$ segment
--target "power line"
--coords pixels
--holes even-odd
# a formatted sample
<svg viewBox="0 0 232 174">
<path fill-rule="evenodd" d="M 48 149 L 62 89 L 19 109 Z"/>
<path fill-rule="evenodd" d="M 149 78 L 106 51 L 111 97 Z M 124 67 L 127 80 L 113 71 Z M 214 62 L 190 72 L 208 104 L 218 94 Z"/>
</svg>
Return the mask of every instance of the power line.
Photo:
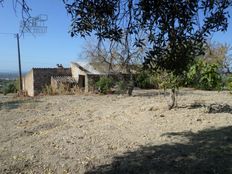
<svg viewBox="0 0 232 174">
<path fill-rule="evenodd" d="M 17 43 L 18 57 L 19 71 L 20 80 L 18 81 L 20 82 L 19 85 L 19 90 L 22 91 L 22 78 L 21 63 L 20 49 L 19 34 L 17 33 L 8 33 L 0 32 L 1 35 L 14 35 L 16 37 Z"/>
<path fill-rule="evenodd" d="M 0 35 L 16 35 L 16 33 L 8 33 L 0 32 Z"/>
</svg>

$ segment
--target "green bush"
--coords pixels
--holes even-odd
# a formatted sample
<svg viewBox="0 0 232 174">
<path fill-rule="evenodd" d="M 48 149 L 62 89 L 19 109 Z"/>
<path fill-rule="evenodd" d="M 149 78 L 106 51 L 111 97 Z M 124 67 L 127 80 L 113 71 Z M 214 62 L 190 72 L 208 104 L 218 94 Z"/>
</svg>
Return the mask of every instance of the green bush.
<svg viewBox="0 0 232 174">
<path fill-rule="evenodd" d="M 222 87 L 222 77 L 220 73 L 219 72 L 219 65 L 217 64 L 210 64 L 205 62 L 201 60 L 199 60 L 193 65 L 192 65 L 186 75 L 186 82 L 187 86 L 202 89 L 208 90 L 219 89 Z"/>
<path fill-rule="evenodd" d="M 227 89 L 231 91 L 232 93 L 232 82 L 229 82 L 227 86 Z"/>
<path fill-rule="evenodd" d="M 168 72 L 163 70 L 159 70 L 158 72 L 157 70 L 157 78 L 158 84 L 160 89 L 165 89 L 163 90 L 170 89 L 175 89 L 173 88 L 177 89 L 181 86 L 183 82 L 181 81 L 183 81 L 182 76 L 175 75 L 174 73 Z"/>
<path fill-rule="evenodd" d="M 218 73 L 219 66 L 216 64 L 211 64 L 213 65 L 207 64 L 205 68 L 202 71 L 202 75 L 200 80 L 200 84 L 203 89 L 209 89 L 207 90 L 216 89 L 220 89 L 222 86 L 222 78 L 219 72 Z"/>
<path fill-rule="evenodd" d="M 4 85 L 6 86 L 3 86 L 3 94 L 5 95 L 9 93 L 16 93 L 17 91 L 16 83 L 15 82 L 11 82 Z"/>
<path fill-rule="evenodd" d="M 126 82 L 122 80 L 123 81 L 120 81 L 116 82 L 116 87 L 115 85 L 116 91 L 116 93 L 121 94 L 125 94 L 127 90 L 128 85 L 127 84 Z"/>
<path fill-rule="evenodd" d="M 145 71 L 140 72 L 136 79 L 136 82 L 137 86 L 143 89 L 152 89 L 157 88 L 157 80 L 155 75 L 154 75 L 150 72 L 145 70 Z"/>
<path fill-rule="evenodd" d="M 232 75 L 227 75 L 226 77 L 225 75 L 224 81 L 225 89 L 226 89 L 232 92 Z"/>
<path fill-rule="evenodd" d="M 18 77 L 14 82 L 15 86 L 17 91 L 19 91 L 20 81 Z"/>
<path fill-rule="evenodd" d="M 101 93 L 105 94 L 109 92 L 110 92 L 110 91 L 113 86 L 113 82 L 112 78 L 111 78 L 104 76 L 105 77 L 101 77 L 99 81 L 96 82 L 96 85 L 100 92 Z"/>
</svg>

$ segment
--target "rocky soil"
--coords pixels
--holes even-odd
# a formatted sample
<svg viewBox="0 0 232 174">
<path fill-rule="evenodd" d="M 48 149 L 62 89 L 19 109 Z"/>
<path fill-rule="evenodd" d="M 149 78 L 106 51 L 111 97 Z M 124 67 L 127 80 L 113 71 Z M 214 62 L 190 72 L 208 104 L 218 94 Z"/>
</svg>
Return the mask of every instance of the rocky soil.
<svg viewBox="0 0 232 174">
<path fill-rule="evenodd" d="M 15 98 L 11 96 L 0 96 L 0 173 L 97 173 L 152 173 L 156 174 L 191 173 L 232 173 L 232 96 L 229 92 L 203 91 L 188 89 L 181 89 L 178 96 L 178 108 L 167 110 L 167 101 L 159 90 L 136 90 L 131 98 L 125 95 L 108 95 L 44 96 L 29 98 Z"/>
</svg>

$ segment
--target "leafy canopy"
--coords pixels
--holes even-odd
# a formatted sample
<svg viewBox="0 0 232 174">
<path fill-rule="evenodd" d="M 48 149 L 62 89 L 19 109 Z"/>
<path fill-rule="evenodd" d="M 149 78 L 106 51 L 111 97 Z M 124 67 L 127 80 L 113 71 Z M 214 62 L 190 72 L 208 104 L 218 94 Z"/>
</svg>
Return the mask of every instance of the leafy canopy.
<svg viewBox="0 0 232 174">
<path fill-rule="evenodd" d="M 71 32 L 70 30 L 72 36 L 79 35 L 83 37 L 93 34 L 98 36 L 99 40 L 106 39 L 112 40 L 118 42 L 125 36 L 125 31 L 136 37 L 133 41 L 135 46 L 145 46 L 150 48 L 145 58 L 145 64 L 150 68 L 161 69 L 179 75 L 183 73 L 196 56 L 204 54 L 204 50 L 203 47 L 207 38 L 211 33 L 219 31 L 226 31 L 228 24 L 228 19 L 229 15 L 228 10 L 232 3 L 231 0 L 145 0 L 70 0 L 63 0 L 66 5 L 67 12 L 72 15 Z M 149 44 L 145 45 L 143 43 L 143 39 L 139 38 L 140 28 L 146 33 L 145 37 L 149 39 Z"/>
</svg>

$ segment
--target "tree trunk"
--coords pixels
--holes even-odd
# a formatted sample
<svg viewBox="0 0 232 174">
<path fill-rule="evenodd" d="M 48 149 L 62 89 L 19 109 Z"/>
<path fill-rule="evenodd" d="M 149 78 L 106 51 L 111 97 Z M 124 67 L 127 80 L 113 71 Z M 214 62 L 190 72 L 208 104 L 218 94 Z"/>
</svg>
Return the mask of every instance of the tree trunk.
<svg viewBox="0 0 232 174">
<path fill-rule="evenodd" d="M 128 90 L 128 96 L 132 96 L 133 89 L 129 87 Z"/>
<path fill-rule="evenodd" d="M 174 88 L 171 89 L 170 98 L 170 102 L 168 106 L 169 111 L 170 110 L 176 106 L 177 106 L 176 95 L 176 89 Z"/>
<path fill-rule="evenodd" d="M 132 96 L 133 88 L 134 90 L 134 85 L 133 81 L 129 81 L 128 88 L 128 95 L 131 96 Z"/>
<path fill-rule="evenodd" d="M 132 94 L 134 87 L 134 83 L 132 74 L 130 71 L 130 80 L 128 86 L 128 95 L 131 96 L 132 96 Z"/>
</svg>

